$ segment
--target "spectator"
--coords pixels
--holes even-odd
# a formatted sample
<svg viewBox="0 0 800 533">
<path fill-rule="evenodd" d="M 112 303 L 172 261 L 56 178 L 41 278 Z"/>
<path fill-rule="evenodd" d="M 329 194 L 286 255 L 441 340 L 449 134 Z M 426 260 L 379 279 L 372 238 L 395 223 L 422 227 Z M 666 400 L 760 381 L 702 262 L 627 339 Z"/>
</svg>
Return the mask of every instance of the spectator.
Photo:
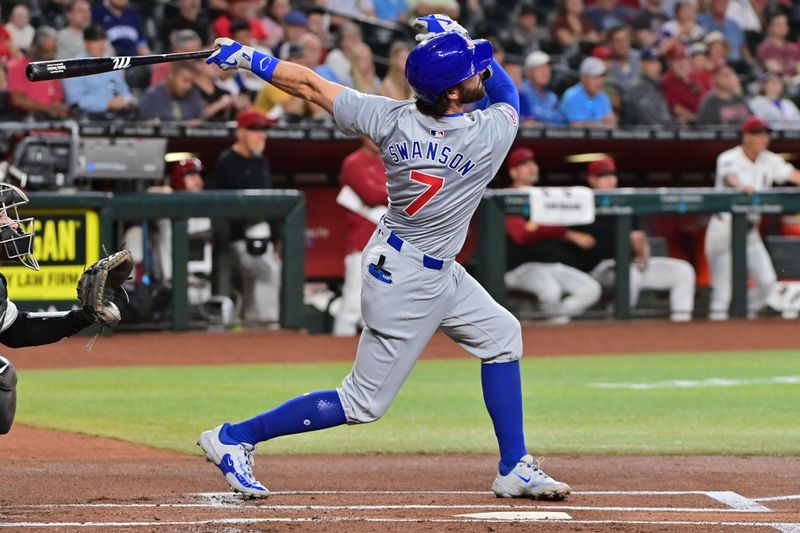
<svg viewBox="0 0 800 533">
<path fill-rule="evenodd" d="M 311 7 L 306 14 L 307 18 L 307 30 L 317 36 L 322 43 L 323 49 L 323 58 L 325 58 L 333 45 L 333 39 L 329 30 L 329 17 L 325 11 L 319 7 Z"/>
<path fill-rule="evenodd" d="M 211 41 L 210 37 L 210 23 L 201 5 L 201 0 L 178 0 L 177 4 L 178 10 L 177 14 L 165 18 L 160 27 L 159 32 L 159 38 L 162 50 L 170 49 L 174 51 L 174 45 L 172 41 L 172 34 L 181 30 L 189 30 L 199 37 L 201 43 L 207 43 Z"/>
<path fill-rule="evenodd" d="M 626 27 L 621 26 L 613 28 L 608 31 L 607 38 L 611 52 L 610 66 L 608 70 L 609 77 L 623 92 L 637 82 L 639 77 L 639 52 L 631 48 L 631 41 L 630 30 Z"/>
<path fill-rule="evenodd" d="M 261 24 L 267 34 L 267 38 L 265 44 L 271 49 L 277 50 L 277 47 L 284 37 L 283 22 L 286 15 L 290 12 L 291 8 L 289 0 L 267 0 L 266 16 L 261 19 Z"/>
<path fill-rule="evenodd" d="M 600 299 L 602 290 L 600 284 L 589 275 L 563 263 L 575 261 L 574 257 L 582 249 L 592 249 L 596 244 L 592 235 L 563 227 L 538 225 L 521 215 L 506 215 L 505 226 L 507 245 L 507 271 L 504 278 L 507 288 L 528 293 L 537 297 L 541 310 L 552 323 L 563 324 L 592 306 Z M 531 150 L 521 147 L 511 151 L 506 162 L 511 180 L 511 188 L 521 190 L 533 187 L 539 180 L 539 168 Z"/>
<path fill-rule="evenodd" d="M 670 70 L 661 78 L 661 89 L 670 110 L 678 123 L 684 125 L 694 122 L 699 104 L 704 93 L 699 75 L 691 73 L 691 66 L 683 46 L 677 44 L 667 52 L 667 60 Z"/>
<path fill-rule="evenodd" d="M 604 82 L 605 66 L 599 58 L 590 57 L 583 60 L 580 66 L 580 82 L 567 90 L 562 97 L 561 104 L 562 111 L 572 127 L 614 127 L 617 123 L 617 118 L 612 109 L 609 96 L 601 90 Z"/>
<path fill-rule="evenodd" d="M 508 30 L 501 32 L 501 42 L 504 49 L 510 54 L 523 57 L 531 52 L 539 49 L 538 18 L 536 8 L 533 2 L 529 0 L 517 5 L 512 18 L 513 22 Z"/>
<path fill-rule="evenodd" d="M 767 71 L 780 73 L 788 81 L 800 74 L 800 47 L 794 43 L 789 42 L 787 38 L 790 30 L 787 16 L 783 14 L 777 14 L 770 19 L 767 25 L 767 36 L 757 49 L 757 58 L 762 67 Z"/>
<path fill-rule="evenodd" d="M 743 31 L 736 22 L 726 16 L 729 0 L 710 0 L 708 11 L 700 14 L 697 18 L 698 23 L 708 32 L 718 31 L 723 34 L 730 47 L 729 53 L 727 58 L 729 61 L 738 62 L 744 60 L 750 62 L 752 59 L 746 48 L 745 36 Z"/>
<path fill-rule="evenodd" d="M 391 46 L 389 50 L 389 67 L 387 73 L 382 82 L 379 90 L 379 94 L 398 100 L 411 100 L 413 97 L 413 92 L 404 74 L 405 64 L 409 53 L 411 49 L 407 43 L 402 41 L 395 41 Z"/>
<path fill-rule="evenodd" d="M 524 115 L 529 115 L 530 104 L 526 94 L 522 93 L 524 80 L 523 71 L 523 65 L 517 61 L 515 55 L 507 58 L 503 57 L 502 61 L 498 61 L 511 79 L 519 95 L 520 105 L 520 116 L 525 120 Z M 483 101 L 476 103 L 476 109 L 484 109 L 489 106 L 488 97 L 485 96 Z M 555 105 L 558 109 L 558 98 L 555 97 Z M 532 118 L 526 120 L 532 122 Z"/>
<path fill-rule="evenodd" d="M 770 129 L 800 129 L 800 111 L 792 101 L 784 97 L 784 87 L 783 80 L 779 73 L 769 72 L 762 75 L 760 93 L 749 101 L 749 105 L 754 115 L 769 125 Z"/>
<path fill-rule="evenodd" d="M 33 27 L 30 23 L 30 12 L 28 8 L 25 4 L 18 4 L 13 6 L 10 14 L 8 23 L 6 23 L 5 28 L 16 48 L 23 52 L 29 52 L 32 43 L 35 31 Z"/>
<path fill-rule="evenodd" d="M 174 53 L 193 52 L 201 50 L 202 46 L 202 42 L 198 34 L 190 29 L 175 30 L 169 37 L 170 51 Z M 149 86 L 154 86 L 163 82 L 168 77 L 172 64 L 168 62 L 158 63 L 153 67 L 151 74 Z"/>
<path fill-rule="evenodd" d="M 263 322 L 277 322 L 279 315 L 280 262 L 269 240 L 271 231 L 267 222 L 259 220 L 231 224 L 231 247 L 233 263 L 241 278 L 242 286 L 244 320 Z M 214 170 L 214 188 L 229 190 L 271 189 L 270 164 L 264 156 L 266 144 L 266 131 L 270 123 L 263 114 L 253 110 L 246 110 L 239 113 L 237 119 L 236 142 L 220 154 Z"/>
<path fill-rule="evenodd" d="M 351 73 L 352 87 L 362 93 L 369 94 L 378 94 L 381 84 L 380 79 L 376 76 L 371 48 L 363 42 L 355 46 L 352 51 L 352 69 Z"/>
<path fill-rule="evenodd" d="M 365 16 L 374 17 L 375 15 L 373 0 L 336 0 L 335 5 L 335 9 L 344 15 L 344 21 Z M 341 19 L 343 17 L 336 17 Z"/>
<path fill-rule="evenodd" d="M 165 82 L 149 88 L 140 99 L 139 118 L 150 121 L 157 121 L 175 122 L 186 121 L 199 122 L 203 117 L 204 111 L 202 98 L 199 91 L 194 85 L 194 79 L 197 73 L 197 68 L 195 64 L 190 62 L 174 62 Z"/>
<path fill-rule="evenodd" d="M 634 217 L 633 228 L 630 235 L 633 256 L 630 272 L 630 305 L 635 306 L 642 289 L 668 290 L 670 294 L 670 320 L 675 321 L 687 321 L 691 319 L 694 306 L 695 272 L 691 265 L 683 260 L 667 257 L 651 257 L 649 243 L 640 221 Z M 616 218 L 600 216 L 592 224 L 574 228 L 594 236 L 595 246 L 585 252 L 580 264 L 581 270 L 588 272 L 603 286 L 613 287 L 615 280 L 615 248 Z M 616 163 L 611 159 L 601 159 L 588 164 L 588 180 L 590 187 L 602 191 L 617 189 Z"/>
<path fill-rule="evenodd" d="M 640 75 L 638 81 L 624 95 L 622 122 L 627 125 L 643 125 L 669 127 L 674 126 L 675 122 L 670 112 L 659 85 L 662 69 L 660 58 L 654 50 L 644 50 L 640 58 Z"/>
<path fill-rule="evenodd" d="M 751 34 L 761 36 L 762 32 L 762 20 L 766 3 L 762 2 L 756 2 L 752 0 L 731 0 L 728 5 L 726 16 L 730 18 L 739 25 L 739 26 L 746 34 Z"/>
<path fill-rule="evenodd" d="M 252 39 L 258 44 L 262 46 L 266 46 L 268 36 L 261 23 L 254 15 L 257 8 L 257 3 L 253 0 L 229 0 L 227 13 L 219 16 L 213 23 L 212 28 L 217 37 L 228 37 L 232 38 L 232 25 L 236 23 L 245 23 L 249 25 Z"/>
<path fill-rule="evenodd" d="M 105 0 L 92 6 L 92 23 L 100 25 L 104 27 L 115 50 L 117 55 L 125 56 L 142 55 L 151 53 L 145 37 L 143 22 L 138 12 L 130 6 L 128 0 Z"/>
<path fill-rule="evenodd" d="M 662 12 L 662 0 L 645 0 L 641 10 L 632 23 L 632 27 L 634 34 L 633 38 L 635 45 L 641 49 L 645 49 L 653 47 L 656 42 L 656 37 L 662 25 L 668 21 L 668 17 Z"/>
<path fill-rule="evenodd" d="M 93 115 L 102 114 L 105 119 L 105 115 L 126 114 L 133 110 L 135 102 L 127 85 L 123 72 L 118 69 L 93 75 L 63 79 L 63 86 L 67 104 L 76 105 L 82 113 Z M 107 52 L 109 45 L 105 31 L 101 25 L 91 25 L 84 32 L 84 45 L 85 53 L 80 57 L 103 57 Z"/>
<path fill-rule="evenodd" d="M 620 26 L 629 27 L 636 15 L 636 11 L 618 4 L 618 0 L 596 0 L 593 4 L 586 9 L 586 15 L 593 26 L 599 31 L 606 31 L 612 28 Z"/>
<path fill-rule="evenodd" d="M 42 26 L 36 31 L 31 48 L 30 57 L 25 56 L 9 61 L 8 66 L 8 89 L 12 106 L 22 112 L 49 117 L 63 118 L 68 114 L 69 108 L 64 104 L 61 80 L 52 80 L 33 82 L 29 82 L 25 75 L 25 70 L 30 61 L 42 61 L 53 60 L 57 47 L 57 31 L 49 26 Z"/>
<path fill-rule="evenodd" d="M 288 59 L 289 47 L 293 44 L 299 44 L 300 39 L 304 34 L 308 33 L 308 21 L 306 15 L 299 11 L 290 11 L 283 19 L 284 25 L 283 40 L 278 46 L 277 52 L 280 59 Z"/>
<path fill-rule="evenodd" d="M 19 58 L 22 54 L 19 49 L 15 46 L 11 36 L 4 25 L 0 25 L 0 64 L 6 60 Z M 2 72 L 3 68 L 0 68 L 0 72 Z"/>
<path fill-rule="evenodd" d="M 608 96 L 611 102 L 612 108 L 618 117 L 621 110 L 622 102 L 621 87 L 609 77 L 605 75 L 602 89 Z M 604 44 L 597 44 L 592 51 L 590 56 L 601 60 L 607 73 L 611 67 L 612 53 L 611 48 Z"/>
<path fill-rule="evenodd" d="M 732 67 L 726 65 L 719 68 L 715 73 L 713 86 L 712 90 L 704 96 L 700 104 L 696 120 L 698 125 L 717 125 L 728 126 L 733 125 L 740 126 L 751 113 L 743 94 L 740 82 Z"/>
<path fill-rule="evenodd" d="M 584 5 L 583 0 L 560 0 L 556 15 L 551 28 L 551 33 L 556 41 L 564 48 L 569 48 L 582 42 L 596 43 L 599 39 L 599 35 L 584 11 Z"/>
<path fill-rule="evenodd" d="M 225 71 L 218 68 L 214 65 L 209 65 L 202 62 L 197 69 L 197 74 L 194 80 L 195 87 L 200 91 L 204 104 L 204 117 L 208 120 L 217 120 L 226 121 L 233 120 L 241 110 L 251 107 L 251 101 L 249 95 L 243 91 L 235 79 L 235 71 Z"/>
<path fill-rule="evenodd" d="M 520 94 L 524 96 L 527 102 L 527 106 L 521 108 L 521 114 L 523 118 L 532 120 L 546 126 L 564 126 L 568 124 L 567 120 L 559 106 L 558 98 L 554 92 L 549 89 L 551 74 L 550 59 L 549 55 L 541 51 L 534 51 L 525 58 L 525 67 L 527 80 L 523 82 Z"/>
<path fill-rule="evenodd" d="M 769 190 L 773 184 L 793 183 L 800 186 L 800 172 L 778 155 L 769 151 L 770 131 L 766 123 L 755 117 L 751 117 L 741 127 L 741 145 L 721 153 L 717 159 L 715 189 L 732 190 L 753 194 Z M 731 213 L 715 214 L 710 220 L 705 238 L 705 250 L 711 273 L 712 289 L 710 311 L 710 320 L 727 320 L 731 297 L 732 286 L 731 275 L 732 266 L 731 251 Z M 749 228 L 746 249 L 748 271 L 755 285 L 748 295 L 748 314 L 753 317 L 766 303 L 776 285 L 777 277 L 769 255 L 763 243 L 759 230 L 760 215 L 748 215 Z"/>
<path fill-rule="evenodd" d="M 337 83 L 341 83 L 349 79 L 349 70 L 343 78 L 339 77 L 336 71 L 327 64 L 321 64 L 322 48 L 322 43 L 316 35 L 309 33 L 305 33 L 300 39 L 299 43 L 302 49 L 302 57 L 301 64 L 311 69 L 324 78 Z M 349 68 L 353 68 L 348 59 Z"/>
<path fill-rule="evenodd" d="M 377 0 L 374 2 L 375 16 L 378 18 L 393 22 L 405 22 L 407 19 L 407 12 L 408 8 L 406 0 Z"/>
<path fill-rule="evenodd" d="M 342 290 L 341 304 L 335 316 L 333 334 L 339 336 L 354 336 L 361 321 L 360 304 L 362 251 L 376 229 L 375 220 L 384 214 L 388 203 L 387 178 L 380 151 L 374 143 L 366 137 L 362 137 L 362 146 L 345 159 L 341 168 L 340 181 L 343 187 L 348 187 L 359 199 L 346 214 L 347 230 L 345 246 L 344 270 L 345 274 Z M 360 203 L 359 210 L 354 208 Z"/>
<path fill-rule="evenodd" d="M 703 43 L 707 46 L 709 60 L 711 64 L 711 71 L 712 73 L 722 66 L 727 64 L 727 59 L 730 49 L 730 45 L 725 39 L 721 32 L 715 31 L 710 33 L 703 39 Z"/>
<path fill-rule="evenodd" d="M 91 24 L 91 7 L 88 0 L 73 0 L 68 5 L 66 15 L 67 25 L 58 32 L 58 46 L 56 56 L 57 59 L 65 59 L 74 58 L 86 53 L 84 46 L 84 32 Z M 106 56 L 114 55 L 113 48 L 110 44 L 103 55 Z"/>
<path fill-rule="evenodd" d="M 667 33 L 677 39 L 683 44 L 687 46 L 702 39 L 706 33 L 705 29 L 697 23 L 696 19 L 697 15 L 697 4 L 696 0 L 679 0 L 675 5 L 675 18 L 665 23 L 662 27 L 662 31 Z"/>
<path fill-rule="evenodd" d="M 325 64 L 333 73 L 336 79 L 341 80 L 345 80 L 349 79 L 352 68 L 353 50 L 359 44 L 363 44 L 362 34 L 359 25 L 349 22 L 340 28 L 340 31 L 337 48 L 330 51 L 325 60 Z"/>
<path fill-rule="evenodd" d="M 708 54 L 708 48 L 705 43 L 693 43 L 689 48 L 688 53 L 690 61 L 691 72 L 696 78 L 701 87 L 704 94 L 711 90 L 713 83 L 713 73 L 714 69 Z"/>
</svg>

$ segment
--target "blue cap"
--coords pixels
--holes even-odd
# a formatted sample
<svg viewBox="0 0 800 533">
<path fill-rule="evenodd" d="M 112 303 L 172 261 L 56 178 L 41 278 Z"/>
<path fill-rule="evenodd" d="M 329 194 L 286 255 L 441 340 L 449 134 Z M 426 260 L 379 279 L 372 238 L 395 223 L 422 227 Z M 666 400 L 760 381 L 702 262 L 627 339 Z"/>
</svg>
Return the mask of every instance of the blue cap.
<svg viewBox="0 0 800 533">
<path fill-rule="evenodd" d="M 306 15 L 302 11 L 294 10 L 289 12 L 284 16 L 283 21 L 286 25 L 298 26 L 307 27 L 307 19 Z"/>
<path fill-rule="evenodd" d="M 649 48 L 643 50 L 640 55 L 640 60 L 647 61 L 655 61 L 660 59 L 660 55 L 657 50 Z"/>
<path fill-rule="evenodd" d="M 457 32 L 449 32 L 439 34 L 416 46 L 409 54 L 405 68 L 405 75 L 416 96 L 426 104 L 432 104 L 448 89 L 486 70 L 493 59 L 493 48 L 489 41 L 482 39 L 473 40 Z"/>
</svg>

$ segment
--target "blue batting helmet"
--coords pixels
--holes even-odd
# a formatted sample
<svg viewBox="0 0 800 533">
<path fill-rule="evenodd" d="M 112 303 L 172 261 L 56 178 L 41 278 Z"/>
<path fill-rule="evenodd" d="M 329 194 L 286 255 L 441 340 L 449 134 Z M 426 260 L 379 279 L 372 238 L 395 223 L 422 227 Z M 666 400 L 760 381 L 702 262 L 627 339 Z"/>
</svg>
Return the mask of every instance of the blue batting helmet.
<svg viewBox="0 0 800 533">
<path fill-rule="evenodd" d="M 493 48 L 489 41 L 482 39 L 472 40 L 456 32 L 439 34 L 415 47 L 409 54 L 405 68 L 405 75 L 416 96 L 426 104 L 433 104 L 444 91 L 485 70 L 489 65 L 493 57 Z"/>
</svg>

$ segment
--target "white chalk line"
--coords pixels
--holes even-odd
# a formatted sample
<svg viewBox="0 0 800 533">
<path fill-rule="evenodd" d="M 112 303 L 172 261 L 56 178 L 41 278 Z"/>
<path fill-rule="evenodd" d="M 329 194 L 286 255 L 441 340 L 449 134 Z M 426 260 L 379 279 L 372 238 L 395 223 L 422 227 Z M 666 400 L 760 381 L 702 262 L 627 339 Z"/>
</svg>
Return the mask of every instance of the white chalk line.
<svg viewBox="0 0 800 533">
<path fill-rule="evenodd" d="M 338 511 L 342 510 L 355 511 L 408 510 L 465 509 L 485 510 L 490 509 L 504 509 L 517 510 L 526 509 L 549 510 L 605 511 L 626 512 L 670 512 L 693 513 L 757 513 L 770 512 L 770 509 L 762 510 L 728 508 L 649 507 L 605 506 L 589 506 L 563 505 L 554 503 L 549 505 L 500 504 L 425 504 L 373 505 L 264 505 L 260 504 L 247 506 L 247 509 L 267 511 Z M 216 508 L 242 508 L 242 505 L 230 504 L 226 505 L 202 504 L 171 504 L 141 503 L 121 504 L 103 503 L 101 504 L 57 504 L 23 505 L 13 506 L 14 508 L 37 509 L 60 509 L 73 508 L 77 509 L 106 508 L 197 508 L 203 509 Z"/>
<path fill-rule="evenodd" d="M 780 501 L 793 500 L 800 499 L 800 494 L 793 494 L 795 495 L 774 496 L 770 497 L 752 498 L 752 500 L 757 502 L 776 501 Z"/>
<path fill-rule="evenodd" d="M 615 389 L 642 390 L 677 388 L 727 387 L 738 386 L 766 384 L 800 384 L 800 376 L 777 376 L 768 378 L 741 379 L 721 378 L 716 377 L 699 380 L 674 380 L 651 382 L 630 382 L 610 383 L 606 382 L 592 383 L 588 384 L 592 388 Z"/>
<path fill-rule="evenodd" d="M 359 517 L 277 518 L 272 516 L 262 518 L 225 518 L 190 521 L 146 521 L 112 522 L 24 522 L 9 523 L 0 522 L 0 528 L 68 528 L 152 527 L 253 524 L 264 523 L 296 523 L 311 522 L 328 523 L 351 522 L 400 523 L 412 522 L 423 523 L 491 523 L 528 521 L 529 520 L 495 519 L 443 518 L 417 517 L 383 518 Z M 577 524 L 596 525 L 600 524 L 635 525 L 701 525 L 735 527 L 770 527 L 786 533 L 795 533 L 800 530 L 800 523 L 759 522 L 696 521 L 618 520 L 573 520 L 563 520 L 564 524 Z M 550 523 L 562 521 L 554 520 Z"/>
</svg>

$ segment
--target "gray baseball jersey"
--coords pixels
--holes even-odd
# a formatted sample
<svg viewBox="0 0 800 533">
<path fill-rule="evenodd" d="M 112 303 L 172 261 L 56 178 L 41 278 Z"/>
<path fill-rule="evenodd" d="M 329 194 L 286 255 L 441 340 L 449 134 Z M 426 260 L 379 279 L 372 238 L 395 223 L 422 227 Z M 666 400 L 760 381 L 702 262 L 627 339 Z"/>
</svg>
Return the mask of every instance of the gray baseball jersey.
<svg viewBox="0 0 800 533">
<path fill-rule="evenodd" d="M 388 176 L 389 210 L 363 252 L 361 264 L 361 308 L 364 326 L 353 368 L 337 390 L 349 424 L 375 421 L 385 413 L 432 336 L 439 328 L 478 359 L 490 364 L 517 360 L 522 354 L 521 328 L 517 319 L 501 306 L 453 259 L 464 243 L 469 222 L 486 187 L 502 163 L 517 131 L 517 112 L 508 104 L 495 104 L 486 110 L 435 119 L 421 114 L 411 101 L 396 101 L 343 88 L 334 101 L 334 119 L 345 132 L 367 135 L 379 146 Z"/>
<path fill-rule="evenodd" d="M 483 110 L 436 119 L 419 113 L 412 101 L 398 101 L 383 97 L 363 94 L 351 89 L 344 89 L 336 97 L 333 108 L 337 125 L 346 133 L 367 135 L 380 149 L 387 173 L 390 205 L 384 221 L 386 227 L 427 254 L 442 259 L 451 259 L 459 252 L 465 240 L 469 221 L 479 204 L 484 190 L 500 167 L 516 135 L 518 124 L 517 113 L 509 104 L 500 103 Z"/>
</svg>

